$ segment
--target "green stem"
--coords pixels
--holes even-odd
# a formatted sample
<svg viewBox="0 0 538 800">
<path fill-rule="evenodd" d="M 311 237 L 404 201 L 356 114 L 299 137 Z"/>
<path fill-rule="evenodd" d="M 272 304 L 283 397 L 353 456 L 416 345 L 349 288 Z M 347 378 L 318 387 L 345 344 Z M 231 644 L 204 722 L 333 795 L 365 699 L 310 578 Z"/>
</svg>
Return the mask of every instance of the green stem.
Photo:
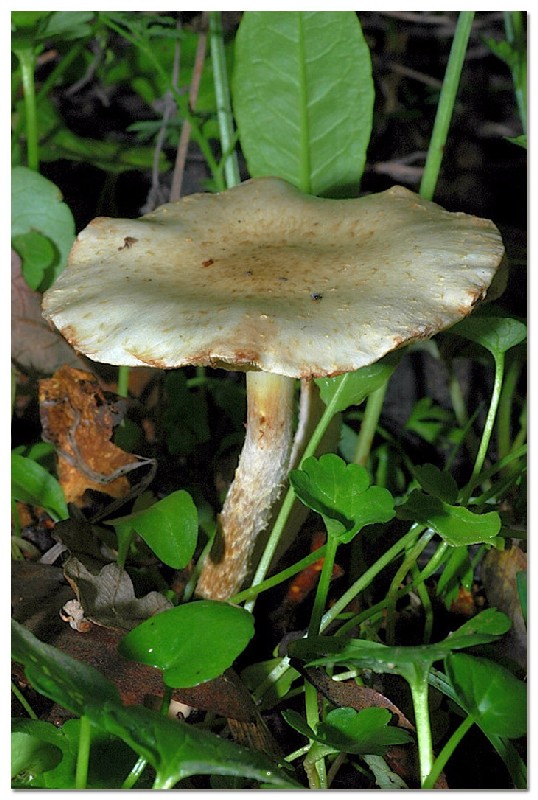
<svg viewBox="0 0 538 800">
<path fill-rule="evenodd" d="M 12 680 L 11 685 L 11 689 L 13 693 L 30 718 L 35 720 L 39 718 L 33 710 L 28 702 L 16 684 Z"/>
<path fill-rule="evenodd" d="M 36 103 L 34 74 L 35 68 L 35 51 L 30 47 L 25 47 L 16 51 L 21 67 L 21 72 L 24 96 L 25 115 L 26 123 L 27 157 L 27 164 L 28 168 L 38 172 L 39 168 L 38 139 L 38 133 Z"/>
<path fill-rule="evenodd" d="M 422 197 L 428 200 L 433 198 L 439 174 L 461 74 L 475 11 L 462 11 L 459 16 L 456 28 L 441 92 L 423 175 L 419 192 Z"/>
<path fill-rule="evenodd" d="M 395 640 L 396 604 L 398 591 L 401 583 L 428 543 L 434 535 L 434 530 L 428 530 L 410 549 L 396 573 L 392 581 L 386 596 L 387 617 L 386 636 L 387 644 L 393 645 Z M 423 529 L 421 525 L 415 531 L 417 538 Z"/>
<path fill-rule="evenodd" d="M 366 404 L 363 418 L 357 439 L 354 457 L 353 459 L 354 463 L 366 466 L 381 413 L 388 385 L 388 380 L 371 393 L 368 398 Z"/>
<path fill-rule="evenodd" d="M 517 54 L 517 60 L 512 68 L 512 74 L 515 92 L 523 133 L 527 134 L 527 52 L 525 34 L 523 22 L 523 15 L 521 11 L 505 11 L 504 15 L 506 38 L 511 47 Z"/>
<path fill-rule="evenodd" d="M 78 749 L 75 776 L 75 789 L 78 790 L 86 789 L 87 783 L 89 761 L 91 742 L 91 724 L 88 718 L 83 715 L 80 719 L 80 723 Z"/>
<path fill-rule="evenodd" d="M 447 762 L 466 733 L 471 728 L 475 721 L 473 717 L 470 715 L 464 719 L 445 744 L 436 760 L 431 770 L 423 782 L 422 789 L 426 790 L 434 788 L 435 784 Z"/>
<path fill-rule="evenodd" d="M 229 598 L 229 602 L 236 604 L 249 600 L 270 589 L 277 585 L 286 581 L 324 556 L 326 551 L 326 544 L 322 546 L 289 567 L 275 574 L 269 578 L 240 592 Z"/>
<path fill-rule="evenodd" d="M 431 772 L 433 763 L 433 751 L 429 713 L 428 694 L 429 687 L 427 675 L 428 677 L 429 666 L 424 674 L 422 668 L 418 667 L 415 670 L 415 678 L 409 682 L 411 690 L 419 755 L 420 775 L 421 787 L 424 788 L 424 783 Z"/>
<path fill-rule="evenodd" d="M 224 172 L 227 189 L 240 184 L 240 176 L 237 155 L 234 148 L 235 140 L 232 111 L 222 27 L 222 11 L 212 11 L 208 12 L 209 24 L 210 44 L 219 129 L 221 145 L 221 150 L 224 162 Z"/>
<path fill-rule="evenodd" d="M 144 757 L 140 756 L 131 770 L 129 774 L 123 783 L 121 789 L 125 790 L 130 789 L 136 784 L 148 763 Z"/>
<path fill-rule="evenodd" d="M 323 564 L 318 584 L 308 629 L 308 636 L 318 635 L 319 631 L 321 619 L 325 608 L 338 545 L 338 537 L 329 531 L 326 548 L 326 554 L 323 560 Z"/>
<path fill-rule="evenodd" d="M 467 485 L 463 490 L 461 504 L 466 505 L 469 500 L 473 486 L 482 469 L 486 456 L 493 430 L 502 387 L 504 370 L 505 356 L 504 352 L 499 352 L 494 355 L 495 363 L 495 374 L 493 391 L 488 412 L 486 419 L 478 452 L 472 474 Z"/>
<path fill-rule="evenodd" d="M 497 419 L 497 454 L 499 460 L 504 457 L 511 451 L 511 430 L 512 420 L 513 400 L 519 378 L 523 365 L 521 360 L 517 357 L 510 360 L 503 382 L 499 403 Z"/>
<path fill-rule="evenodd" d="M 319 625 L 321 634 L 361 591 L 362 592 L 387 565 L 412 543 L 415 541 L 417 534 L 415 523 L 408 532 L 397 542 L 390 548 L 358 579 L 351 586 L 331 607 L 324 615 Z"/>
<path fill-rule="evenodd" d="M 118 396 L 126 398 L 128 394 L 130 368 L 125 365 L 121 365 L 118 367 L 117 380 L 117 392 Z"/>
<path fill-rule="evenodd" d="M 37 103 L 46 98 L 48 94 L 56 85 L 61 76 L 77 58 L 87 43 L 87 39 L 80 40 L 68 49 L 62 57 L 56 66 L 40 86 L 36 96 Z"/>
</svg>

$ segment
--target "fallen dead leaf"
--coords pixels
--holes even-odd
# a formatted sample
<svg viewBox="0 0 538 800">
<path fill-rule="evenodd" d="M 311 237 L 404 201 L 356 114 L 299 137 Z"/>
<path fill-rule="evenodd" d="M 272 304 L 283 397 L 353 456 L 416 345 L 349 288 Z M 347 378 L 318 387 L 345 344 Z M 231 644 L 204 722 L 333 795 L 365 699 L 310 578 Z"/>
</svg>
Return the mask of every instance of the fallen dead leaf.
<svg viewBox="0 0 538 800">
<path fill-rule="evenodd" d="M 58 332 L 45 321 L 41 312 L 41 294 L 31 289 L 21 275 L 21 260 L 17 253 L 11 250 L 11 357 L 14 364 L 21 369 L 47 375 L 52 373 L 62 365 L 67 364 L 74 367 L 84 367 L 85 362 Z"/>
<path fill-rule="evenodd" d="M 85 619 L 102 626 L 114 628 L 125 631 L 131 630 L 143 621 L 161 611 L 172 608 L 172 604 L 159 592 L 153 591 L 140 598 L 136 597 L 132 582 L 127 572 L 115 563 L 106 564 L 95 576 L 76 558 L 72 556 L 65 561 L 63 569 L 65 577 L 71 586 L 83 611 Z"/>
<path fill-rule="evenodd" d="M 111 439 L 115 425 L 120 421 L 121 414 L 117 403 L 110 400 L 95 377 L 86 371 L 63 365 L 51 378 L 41 380 L 39 392 L 40 412 L 44 439 L 56 446 L 58 457 L 58 477 L 67 501 L 82 507 L 86 504 L 85 493 L 89 490 L 99 491 L 115 498 L 126 497 L 132 490 L 126 474 L 150 461 L 124 451 L 112 443 Z"/>
</svg>

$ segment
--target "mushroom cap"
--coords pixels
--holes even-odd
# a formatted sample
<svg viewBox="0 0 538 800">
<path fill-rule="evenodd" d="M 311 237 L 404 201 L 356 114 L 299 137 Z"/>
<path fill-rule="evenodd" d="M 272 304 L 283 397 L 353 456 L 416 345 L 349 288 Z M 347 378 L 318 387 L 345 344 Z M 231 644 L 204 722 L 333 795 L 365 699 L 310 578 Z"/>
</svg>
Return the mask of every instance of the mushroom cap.
<svg viewBox="0 0 538 800">
<path fill-rule="evenodd" d="M 372 363 L 390 351 L 409 342 L 431 336 L 466 316 L 485 294 L 505 251 L 499 233 L 492 222 L 462 213 L 452 213 L 400 186 L 361 198 L 338 200 L 307 196 L 280 178 L 257 178 L 219 194 L 198 193 L 162 206 L 137 220 L 96 218 L 78 235 L 65 270 L 44 297 L 43 312 L 74 347 L 94 360 L 112 364 L 143 365 L 171 368 L 190 364 L 238 369 L 256 369 L 301 378 L 337 375 Z"/>
</svg>

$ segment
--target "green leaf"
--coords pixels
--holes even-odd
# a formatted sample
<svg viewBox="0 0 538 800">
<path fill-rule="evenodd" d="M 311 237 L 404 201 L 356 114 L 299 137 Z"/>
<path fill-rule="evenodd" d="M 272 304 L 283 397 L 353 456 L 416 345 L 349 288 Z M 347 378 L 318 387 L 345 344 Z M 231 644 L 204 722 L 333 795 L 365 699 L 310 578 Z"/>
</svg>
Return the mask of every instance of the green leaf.
<svg viewBox="0 0 538 800">
<path fill-rule="evenodd" d="M 385 383 L 391 376 L 400 357 L 392 354 L 377 362 L 361 368 L 353 372 L 331 378 L 321 378 L 314 380 L 319 388 L 321 398 L 326 406 L 331 406 L 334 414 L 344 410 L 353 405 L 358 405 L 364 401 L 366 397 Z"/>
<path fill-rule="evenodd" d="M 489 351 L 495 358 L 524 341 L 527 335 L 527 328 L 524 323 L 514 318 L 498 315 L 475 314 L 459 322 L 451 328 L 451 332 L 468 339 L 480 345 Z"/>
<path fill-rule="evenodd" d="M 441 642 L 418 646 L 390 646 L 368 640 L 349 639 L 342 636 L 325 637 L 315 636 L 291 642 L 288 647 L 289 654 L 316 665 L 328 664 L 332 665 L 341 664 L 360 669 L 370 669 L 374 672 L 400 674 L 411 683 L 417 670 L 422 671 L 429 668 L 433 662 L 443 659 L 453 650 L 489 643 L 505 633 L 510 627 L 510 620 L 506 615 L 493 609 L 488 609 L 470 620 Z"/>
<path fill-rule="evenodd" d="M 62 750 L 58 743 L 61 733 L 54 725 L 37 720 L 15 719 L 12 724 L 11 743 L 11 768 L 12 788 L 23 788 L 35 785 L 36 778 L 56 767 L 62 759 Z"/>
<path fill-rule="evenodd" d="M 80 716 L 90 713 L 93 708 L 99 708 L 107 700 L 119 702 L 119 696 L 114 685 L 107 680 L 95 669 L 74 659 L 55 648 L 38 640 L 27 628 L 12 620 L 11 642 L 13 659 L 23 664 L 27 678 L 34 687 L 46 697 Z"/>
<path fill-rule="evenodd" d="M 44 508 L 54 521 L 68 519 L 68 511 L 63 490 L 56 478 L 38 463 L 31 459 L 12 452 L 11 457 L 11 489 L 12 499 Z"/>
<path fill-rule="evenodd" d="M 27 233 L 13 237 L 11 242 L 13 249 L 20 255 L 24 268 L 24 277 L 30 288 L 37 290 L 58 259 L 58 252 L 53 242 L 46 236 L 36 231 L 28 231 Z"/>
<path fill-rule="evenodd" d="M 11 198 L 12 207 L 11 234 L 15 249 L 22 244 L 20 254 L 22 261 L 22 270 L 25 277 L 27 268 L 29 285 L 43 290 L 49 287 L 64 268 L 75 237 L 75 225 L 70 209 L 62 200 L 60 191 L 54 184 L 34 171 L 22 166 L 12 169 Z M 50 260 L 50 248 L 42 252 L 44 260 L 40 267 L 36 257 L 35 238 L 28 239 L 28 234 L 38 234 L 50 242 L 50 246 L 55 248 L 55 257 Z M 30 260 L 26 264 L 25 251 Z M 42 277 L 37 287 L 36 284 L 38 277 Z"/>
<path fill-rule="evenodd" d="M 322 515 L 327 523 L 333 520 L 339 524 L 330 528 L 346 542 L 365 525 L 380 522 L 387 522 L 394 516 L 393 499 L 389 491 L 381 487 L 371 487 L 368 472 L 364 467 L 356 464 L 347 464 L 335 454 L 326 454 L 317 459 L 313 457 L 306 459 L 300 469 L 290 472 L 290 481 L 297 495 L 305 505 Z"/>
<path fill-rule="evenodd" d="M 124 517 L 106 521 L 121 530 L 122 537 L 127 527 L 135 530 L 163 563 L 176 569 L 183 569 L 193 556 L 198 536 L 198 515 L 196 507 L 190 495 L 185 490 L 177 490 L 148 508 Z"/>
<path fill-rule="evenodd" d="M 512 137 L 505 137 L 508 141 L 526 150 L 527 148 L 527 134 L 523 134 L 518 136 Z"/>
<path fill-rule="evenodd" d="M 459 702 L 465 709 L 479 724 L 486 734 L 499 735 L 510 739 L 524 736 L 527 730 L 527 689 L 525 683 L 517 678 L 506 668 L 490 660 L 464 654 L 450 654 L 444 662 L 449 681 L 457 694 Z"/>
<path fill-rule="evenodd" d="M 425 465 L 413 467 L 413 475 L 422 487 L 427 493 L 448 503 L 455 503 L 458 496 L 458 487 L 452 475 L 446 471 L 442 471 L 433 464 L 423 464 Z"/>
<path fill-rule="evenodd" d="M 341 752 L 359 754 L 383 755 L 389 746 L 411 742 L 412 738 L 409 733 L 393 726 L 387 726 L 393 716 L 387 709 L 377 708 L 369 708 L 358 711 L 345 707 L 331 710 L 327 714 L 325 720 L 318 722 L 315 733 L 297 712 L 290 709 L 283 712 L 283 717 L 290 726 L 309 739 L 324 746 L 324 754 L 331 752 Z"/>
<path fill-rule="evenodd" d="M 390 746 L 408 743 L 413 740 L 409 733 L 394 726 L 388 726 L 393 714 L 386 709 L 373 707 L 357 711 L 351 708 L 339 708 L 329 711 L 324 721 L 319 723 L 316 729 L 317 738 L 322 744 L 330 745 L 340 752 L 360 754 L 383 755 Z"/>
<path fill-rule="evenodd" d="M 244 649 L 254 634 L 253 616 L 243 609 L 226 603 L 208 600 L 199 600 L 160 613 L 142 623 L 124 637 L 120 642 L 119 650 L 122 655 L 133 660 L 162 669 L 165 683 L 174 688 L 194 686 L 221 675 Z"/>
<path fill-rule="evenodd" d="M 262 754 L 239 746 L 213 734 L 164 717 L 160 714 L 138 706 L 126 708 L 122 705 L 115 686 L 94 669 L 41 642 L 21 625 L 12 621 L 12 646 L 14 659 L 24 664 L 28 680 L 41 693 L 77 715 L 86 715 L 95 728 L 118 737 L 153 766 L 157 774 L 154 788 L 170 788 L 183 778 L 196 774 L 240 775 L 281 788 L 292 789 L 300 788 L 272 761 Z"/>
<path fill-rule="evenodd" d="M 501 520 L 498 513 L 493 511 L 482 514 L 475 514 L 465 507 L 450 505 L 437 498 L 415 489 L 409 495 L 404 503 L 396 508 L 396 514 L 400 519 L 417 521 L 427 525 L 437 532 L 447 544 L 455 547 L 486 542 L 494 538 L 499 532 L 501 528 Z"/>
<path fill-rule="evenodd" d="M 142 707 L 125 708 L 117 705 L 105 704 L 103 709 L 102 724 L 108 731 L 120 737 L 153 766 L 156 772 L 155 789 L 170 789 L 179 781 L 187 777 L 200 774 L 241 776 L 282 789 L 297 789 L 302 788 L 271 760 L 263 754 L 240 746 L 208 732 L 183 723 L 179 723 Z"/>
<path fill-rule="evenodd" d="M 244 13 L 236 38 L 233 101 L 241 145 L 251 177 L 278 175 L 310 194 L 357 194 L 371 132 L 374 94 L 369 51 L 355 12 L 249 11 Z"/>
</svg>

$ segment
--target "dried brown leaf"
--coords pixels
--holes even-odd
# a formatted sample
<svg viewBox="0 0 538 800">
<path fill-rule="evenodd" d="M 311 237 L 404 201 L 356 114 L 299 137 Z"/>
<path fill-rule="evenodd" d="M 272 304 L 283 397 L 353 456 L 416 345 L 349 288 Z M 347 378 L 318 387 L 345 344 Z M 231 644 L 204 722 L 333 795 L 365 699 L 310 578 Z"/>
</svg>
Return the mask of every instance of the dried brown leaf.
<svg viewBox="0 0 538 800">
<path fill-rule="evenodd" d="M 13 362 L 22 369 L 43 374 L 50 374 L 63 364 L 79 367 L 84 366 L 84 361 L 58 332 L 43 319 L 41 312 L 41 294 L 33 290 L 28 286 L 21 273 L 21 260 L 17 253 L 11 250 L 11 324 L 12 328 L 11 347 L 11 357 Z"/>
</svg>

